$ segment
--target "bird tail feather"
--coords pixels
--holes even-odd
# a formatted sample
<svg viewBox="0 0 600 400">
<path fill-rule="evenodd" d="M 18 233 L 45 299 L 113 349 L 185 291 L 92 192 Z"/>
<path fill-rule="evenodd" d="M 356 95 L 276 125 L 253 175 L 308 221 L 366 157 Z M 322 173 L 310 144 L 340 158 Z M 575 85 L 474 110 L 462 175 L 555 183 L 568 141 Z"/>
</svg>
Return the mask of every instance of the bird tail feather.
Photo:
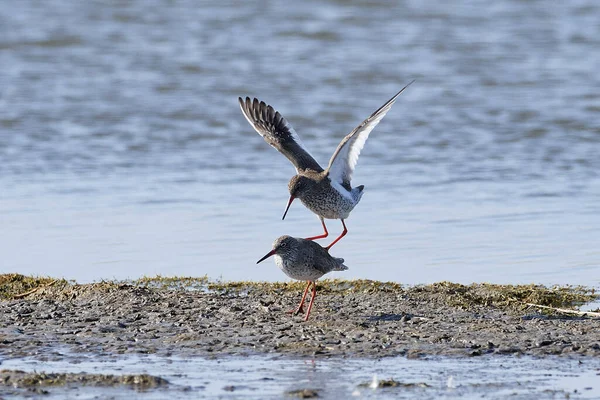
<svg viewBox="0 0 600 400">
<path fill-rule="evenodd" d="M 352 189 L 352 194 L 355 199 L 356 202 L 360 201 L 361 198 L 363 194 L 364 186 L 365 185 L 360 185 Z"/>
<path fill-rule="evenodd" d="M 338 264 L 336 268 L 333 269 L 333 271 L 342 271 L 350 269 L 342 263 L 344 263 L 344 259 L 342 258 L 334 258 Z"/>
</svg>

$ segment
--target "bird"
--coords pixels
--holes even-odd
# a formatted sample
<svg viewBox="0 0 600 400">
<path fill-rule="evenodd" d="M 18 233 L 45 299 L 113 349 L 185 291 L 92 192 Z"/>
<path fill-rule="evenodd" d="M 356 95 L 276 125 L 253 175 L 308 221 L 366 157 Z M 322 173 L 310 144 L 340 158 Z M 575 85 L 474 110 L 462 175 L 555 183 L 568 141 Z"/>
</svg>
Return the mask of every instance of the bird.
<svg viewBox="0 0 600 400">
<path fill-rule="evenodd" d="M 273 244 L 273 249 L 258 261 L 257 264 L 274 255 L 276 265 L 290 278 L 308 282 L 300 302 L 297 308 L 289 312 L 296 315 L 304 312 L 303 305 L 310 287 L 312 284 L 311 299 L 303 321 L 308 321 L 309 317 L 316 295 L 316 280 L 328 273 L 332 271 L 343 271 L 349 268 L 343 264 L 345 259 L 331 256 L 328 251 L 317 243 L 307 239 L 291 237 L 287 234 L 276 239 Z"/>
<path fill-rule="evenodd" d="M 347 135 L 342 140 L 333 154 L 325 170 L 311 155 L 290 123 L 277 111 L 271 106 L 256 98 L 252 100 L 248 97 L 238 99 L 242 113 L 251 126 L 263 137 L 265 141 L 289 159 L 298 173 L 289 180 L 288 188 L 290 196 L 282 218 L 285 218 L 294 199 L 298 199 L 311 211 L 319 217 L 325 233 L 305 239 L 312 240 L 326 238 L 329 234 L 324 219 L 340 219 L 343 227 L 342 233 L 324 249 L 329 249 L 348 233 L 345 221 L 350 213 L 359 202 L 363 194 L 364 185 L 351 187 L 351 179 L 360 153 L 370 133 L 391 108 L 400 94 L 415 81 L 409 83 Z"/>
</svg>

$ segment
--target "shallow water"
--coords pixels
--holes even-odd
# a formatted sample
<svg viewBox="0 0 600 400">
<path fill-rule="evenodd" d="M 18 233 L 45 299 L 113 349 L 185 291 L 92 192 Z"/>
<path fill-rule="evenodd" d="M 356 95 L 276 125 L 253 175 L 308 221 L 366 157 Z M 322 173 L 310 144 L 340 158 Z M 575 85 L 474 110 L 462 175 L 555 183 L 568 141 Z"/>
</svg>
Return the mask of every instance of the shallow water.
<svg viewBox="0 0 600 400">
<path fill-rule="evenodd" d="M 18 369 L 26 371 L 114 374 L 120 375 L 145 373 L 162 377 L 170 382 L 169 389 L 156 389 L 136 395 L 146 398 L 164 398 L 167 391 L 169 398 L 176 399 L 207 397 L 230 398 L 280 398 L 290 391 L 305 389 L 318 389 L 319 398 L 420 398 L 425 399 L 450 398 L 533 398 L 558 398 L 591 399 L 600 397 L 598 378 L 600 366 L 599 360 L 554 358 L 536 359 L 528 357 L 505 357 L 460 359 L 444 358 L 430 358 L 423 360 L 411 360 L 404 358 L 385 358 L 377 360 L 353 359 L 331 359 L 317 360 L 259 356 L 217 358 L 219 359 L 141 357 L 100 359 L 91 355 L 79 355 L 69 361 L 6 360 L 1 363 L 3 369 Z M 61 398 L 66 393 L 77 394 L 81 399 L 104 395 L 124 398 L 131 395 L 132 388 L 91 388 L 81 387 L 77 389 L 47 388 L 51 394 L 43 398 Z M 390 388 L 370 388 L 373 380 L 393 380 L 410 386 Z"/>
<path fill-rule="evenodd" d="M 294 126 L 316 158 L 324 165 L 342 137 L 411 79 L 417 79 L 372 134 L 363 151 L 353 181 L 366 186 L 365 196 L 348 221 L 349 233 L 331 252 L 345 258 L 350 270 L 337 276 L 417 283 L 445 280 L 464 282 L 600 284 L 600 174 L 600 41 L 600 5 L 592 0 L 564 2 L 505 0 L 485 6 L 476 2 L 405 1 L 392 5 L 368 2 L 251 3 L 178 1 L 52 2 L 9 0 L 0 11 L 0 106 L 0 271 L 62 276 L 83 281 L 151 275 L 200 275 L 235 280 L 281 280 L 286 278 L 272 265 L 254 265 L 278 235 L 310 236 L 320 232 L 318 218 L 296 203 L 284 222 L 280 220 L 287 197 L 286 185 L 295 170 L 251 129 L 238 110 L 237 96 L 254 95 L 274 105 Z M 339 221 L 330 221 L 330 241 L 342 230 Z"/>
</svg>

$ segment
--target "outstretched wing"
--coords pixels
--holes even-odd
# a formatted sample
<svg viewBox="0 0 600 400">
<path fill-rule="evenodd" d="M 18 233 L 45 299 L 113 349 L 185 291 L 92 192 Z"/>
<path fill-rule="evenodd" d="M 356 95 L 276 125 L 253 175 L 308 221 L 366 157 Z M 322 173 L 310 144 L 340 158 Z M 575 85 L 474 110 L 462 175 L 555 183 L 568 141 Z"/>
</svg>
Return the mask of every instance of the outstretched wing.
<svg viewBox="0 0 600 400">
<path fill-rule="evenodd" d="M 337 182 L 349 190 L 351 189 L 350 181 L 361 151 L 370 133 L 377 125 L 391 108 L 398 97 L 404 90 L 414 82 L 413 80 L 403 88 L 394 96 L 364 121 L 342 140 L 330 160 L 328 168 L 329 173 L 329 177 L 332 182 Z"/>
<path fill-rule="evenodd" d="M 252 100 L 247 96 L 245 100 L 240 97 L 239 100 L 240 107 L 246 119 L 253 127 L 264 139 L 268 143 L 290 160 L 295 167 L 298 173 L 308 169 L 322 173 L 323 169 L 318 163 L 310 154 L 303 145 L 298 135 L 288 121 L 270 106 L 255 98 Z"/>
</svg>

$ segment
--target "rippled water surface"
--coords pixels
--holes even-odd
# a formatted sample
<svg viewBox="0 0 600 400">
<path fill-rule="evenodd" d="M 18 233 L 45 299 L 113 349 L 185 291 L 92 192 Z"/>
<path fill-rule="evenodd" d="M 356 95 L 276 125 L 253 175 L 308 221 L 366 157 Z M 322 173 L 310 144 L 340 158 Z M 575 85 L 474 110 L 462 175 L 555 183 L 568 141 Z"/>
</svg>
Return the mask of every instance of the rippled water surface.
<svg viewBox="0 0 600 400">
<path fill-rule="evenodd" d="M 421 360 L 411 360 L 404 358 L 385 358 L 378 360 L 356 359 L 336 359 L 316 360 L 258 356 L 211 359 L 194 358 L 184 359 L 175 357 L 164 359 L 151 356 L 104 360 L 96 356 L 81 355 L 72 361 L 4 360 L 2 368 L 17 369 L 29 372 L 88 373 L 121 375 L 146 373 L 169 380 L 169 388 L 154 389 L 144 393 L 136 392 L 127 387 L 109 388 L 79 387 L 75 389 L 48 386 L 48 399 L 63 398 L 69 395 L 73 398 L 105 398 L 126 399 L 132 396 L 151 399 L 223 398 L 232 399 L 297 398 L 286 393 L 306 389 L 317 391 L 318 398 L 333 399 L 349 398 L 366 399 L 484 399 L 556 399 L 560 398 L 581 399 L 597 399 L 600 395 L 598 382 L 599 366 L 596 360 L 577 361 L 573 359 L 514 357 L 451 359 L 430 358 Z M 372 388 L 373 382 L 394 380 L 401 385 L 396 387 Z M 0 387 L 0 394 L 15 393 L 14 389 Z"/>
<path fill-rule="evenodd" d="M 416 283 L 444 280 L 600 285 L 600 3 L 590 0 L 559 2 L 503 0 L 488 4 L 478 2 L 402 1 L 395 3 L 329 1 L 311 2 L 84 1 L 7 0 L 0 11 L 0 271 L 70 277 L 82 281 L 150 275 L 207 275 L 211 278 L 281 280 L 286 277 L 271 264 L 254 265 L 278 235 L 310 236 L 322 232 L 318 219 L 299 204 L 294 204 L 285 221 L 281 220 L 293 167 L 254 132 L 239 112 L 237 96 L 256 96 L 273 105 L 292 123 L 316 158 L 325 165 L 341 138 L 411 79 L 416 79 L 368 139 L 352 182 L 366 185 L 365 194 L 347 222 L 349 233 L 331 252 L 345 258 L 350 270 L 336 276 Z M 342 230 L 339 221 L 329 221 L 330 242 Z"/>
</svg>

